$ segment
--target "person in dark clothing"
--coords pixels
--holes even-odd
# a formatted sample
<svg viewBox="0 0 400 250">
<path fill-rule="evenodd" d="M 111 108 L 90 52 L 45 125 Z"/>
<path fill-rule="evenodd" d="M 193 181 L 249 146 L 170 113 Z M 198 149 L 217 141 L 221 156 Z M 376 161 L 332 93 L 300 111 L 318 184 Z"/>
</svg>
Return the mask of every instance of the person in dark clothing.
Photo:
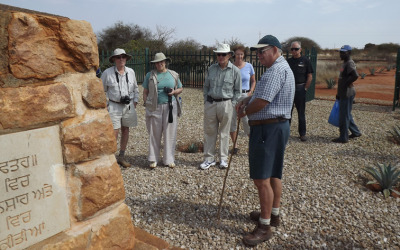
<svg viewBox="0 0 400 250">
<path fill-rule="evenodd" d="M 298 115 L 298 130 L 300 137 L 300 141 L 306 141 L 306 118 L 305 114 L 306 98 L 306 92 L 310 85 L 312 80 L 312 76 L 313 70 L 310 60 L 304 56 L 301 56 L 301 44 L 298 40 L 291 43 L 291 51 L 292 57 L 288 59 L 288 63 L 293 72 L 295 79 L 295 90 L 294 105 L 291 112 L 292 112 L 295 105 Z"/>
<path fill-rule="evenodd" d="M 348 45 L 343 45 L 340 50 L 340 57 L 343 62 L 340 72 L 338 83 L 337 93 L 336 97 L 339 101 L 339 123 L 340 137 L 332 140 L 333 142 L 340 143 L 347 143 L 349 139 L 360 137 L 361 133 L 358 128 L 353 119 L 351 112 L 354 99 L 356 93 L 354 87 L 354 82 L 358 79 L 358 75 L 354 61 L 351 58 L 351 52 L 352 48 Z M 352 134 L 349 136 L 348 130 L 350 130 Z"/>
</svg>

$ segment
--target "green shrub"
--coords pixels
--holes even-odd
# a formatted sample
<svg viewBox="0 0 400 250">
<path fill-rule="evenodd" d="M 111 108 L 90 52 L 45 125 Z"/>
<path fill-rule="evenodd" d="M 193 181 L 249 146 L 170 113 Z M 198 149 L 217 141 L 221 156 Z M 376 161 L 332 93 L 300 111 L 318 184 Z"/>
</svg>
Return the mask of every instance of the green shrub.
<svg viewBox="0 0 400 250">
<path fill-rule="evenodd" d="M 366 73 L 361 72 L 360 75 L 361 79 L 364 79 L 366 75 Z"/>
<path fill-rule="evenodd" d="M 395 185 L 400 181 L 399 177 L 400 175 L 400 169 L 390 164 L 387 164 L 389 165 L 377 163 L 377 168 L 371 166 L 369 167 L 364 168 L 363 170 L 370 174 L 375 180 L 373 181 L 368 182 L 367 184 L 372 184 L 376 183 L 380 185 L 383 190 L 383 193 L 385 198 L 389 197 L 391 192 L 395 192 L 395 193 L 400 195 L 400 193 L 395 190 L 394 189 Z"/>
<path fill-rule="evenodd" d="M 332 89 L 336 84 L 336 83 L 335 79 L 331 78 L 329 79 L 327 79 L 325 80 L 327 84 L 328 89 Z"/>
<path fill-rule="evenodd" d="M 395 141 L 399 144 L 400 144 L 400 125 L 396 125 L 393 127 L 393 131 L 392 129 L 391 133 Z"/>
<path fill-rule="evenodd" d="M 378 72 L 381 73 L 384 71 L 384 68 L 380 68 Z"/>
<path fill-rule="evenodd" d="M 393 66 L 389 65 L 387 67 L 386 65 L 386 70 L 389 71 L 390 71 L 392 67 Z"/>
<path fill-rule="evenodd" d="M 375 75 L 375 73 L 376 69 L 374 68 L 369 68 L 370 73 L 371 75 Z"/>
<path fill-rule="evenodd" d="M 196 153 L 198 150 L 198 145 L 195 143 L 191 143 L 193 144 L 190 144 L 187 150 L 188 153 Z"/>
</svg>

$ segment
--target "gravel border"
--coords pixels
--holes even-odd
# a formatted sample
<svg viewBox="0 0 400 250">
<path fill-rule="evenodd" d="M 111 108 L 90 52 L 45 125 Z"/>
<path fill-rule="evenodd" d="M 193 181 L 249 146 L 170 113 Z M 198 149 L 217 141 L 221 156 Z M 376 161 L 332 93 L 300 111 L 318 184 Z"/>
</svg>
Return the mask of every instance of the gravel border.
<svg viewBox="0 0 400 250">
<path fill-rule="evenodd" d="M 398 110 L 391 112 L 391 106 L 381 106 L 356 103 L 353 110 L 353 116 L 363 135 L 345 144 L 335 144 L 330 140 L 339 136 L 338 129 L 326 123 L 334 101 L 326 100 L 314 100 L 307 103 L 306 109 L 308 138 L 308 142 L 300 142 L 297 130 L 297 117 L 295 111 L 289 142 L 286 153 L 283 177 L 283 193 L 281 209 L 282 225 L 273 230 L 273 238 L 252 249 L 262 249 L 400 249 L 400 198 L 384 199 L 382 193 L 375 193 L 365 188 L 365 183 L 369 178 L 361 168 L 379 163 L 400 163 L 400 146 L 391 142 L 388 132 L 395 124 L 399 124 L 400 114 Z M 133 167 L 128 169 L 121 168 L 125 184 L 126 202 L 131 209 L 132 218 L 135 225 L 167 241 L 172 245 L 188 249 L 247 249 L 242 242 L 243 235 L 253 229 L 255 224 L 249 220 L 248 213 L 258 208 L 258 197 L 253 183 L 249 178 L 247 152 L 247 137 L 241 132 L 238 139 L 239 155 L 233 155 L 223 201 L 220 222 L 216 217 L 223 181 L 226 171 L 213 167 L 207 170 L 200 170 L 199 165 L 203 159 L 202 153 L 189 154 L 176 151 L 176 169 L 160 166 L 153 170 L 148 167 L 147 156 L 148 138 L 144 120 L 144 106 L 138 105 L 138 127 L 132 129 L 126 154 Z M 203 101 L 201 89 L 185 88 L 182 95 L 184 114 L 179 120 L 178 131 L 178 143 L 203 141 Z"/>
</svg>

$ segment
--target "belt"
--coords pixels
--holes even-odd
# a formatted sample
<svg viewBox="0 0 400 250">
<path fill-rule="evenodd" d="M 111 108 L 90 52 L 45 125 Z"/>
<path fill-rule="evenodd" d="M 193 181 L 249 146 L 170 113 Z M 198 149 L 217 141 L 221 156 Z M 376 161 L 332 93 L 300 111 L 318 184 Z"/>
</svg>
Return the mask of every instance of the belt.
<svg viewBox="0 0 400 250">
<path fill-rule="evenodd" d="M 118 104 L 129 105 L 121 102 L 114 101 L 110 99 L 108 100 L 110 101 Z"/>
<path fill-rule="evenodd" d="M 250 90 L 242 90 L 242 93 L 246 93 L 250 92 Z"/>
<path fill-rule="evenodd" d="M 253 126 L 269 124 L 281 122 L 283 122 L 289 119 L 281 118 L 270 118 L 272 119 L 258 120 L 249 120 L 248 122 L 249 126 Z"/>
<path fill-rule="evenodd" d="M 233 98 L 227 98 L 215 99 L 210 96 L 207 96 L 207 101 L 211 103 L 214 102 L 218 102 L 230 100 Z"/>
</svg>

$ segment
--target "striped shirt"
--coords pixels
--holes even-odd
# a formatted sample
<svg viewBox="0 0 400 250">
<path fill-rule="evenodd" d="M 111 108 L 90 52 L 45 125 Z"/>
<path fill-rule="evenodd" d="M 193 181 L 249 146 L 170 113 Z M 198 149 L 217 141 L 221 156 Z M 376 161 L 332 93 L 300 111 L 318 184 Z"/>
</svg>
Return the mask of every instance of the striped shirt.
<svg viewBox="0 0 400 250">
<path fill-rule="evenodd" d="M 281 56 L 276 59 L 276 60 L 271 67 L 266 70 L 257 84 L 253 95 L 250 101 L 251 102 L 257 98 L 265 100 L 269 102 L 263 109 L 258 112 L 248 115 L 249 120 L 260 120 L 276 118 L 280 118 L 291 119 L 291 111 L 293 104 L 295 89 L 295 81 L 293 73 L 285 59 Z"/>
</svg>

